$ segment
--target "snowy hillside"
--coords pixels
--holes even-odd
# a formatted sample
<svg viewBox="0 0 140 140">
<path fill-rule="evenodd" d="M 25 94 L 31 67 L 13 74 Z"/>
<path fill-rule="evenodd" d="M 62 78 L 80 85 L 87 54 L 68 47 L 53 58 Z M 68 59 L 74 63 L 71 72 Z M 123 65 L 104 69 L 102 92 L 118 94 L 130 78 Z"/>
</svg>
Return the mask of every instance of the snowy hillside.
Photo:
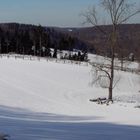
<svg viewBox="0 0 140 140">
<path fill-rule="evenodd" d="M 10 135 L 12 140 L 84 140 L 93 140 L 98 137 L 101 140 L 108 140 L 113 138 L 113 140 L 132 140 L 130 139 L 138 140 L 140 137 L 140 108 L 136 108 L 136 106 L 140 106 L 140 77 L 139 75 L 126 72 L 116 71 L 117 78 L 121 79 L 114 90 L 114 95 L 115 103 L 109 106 L 103 105 L 99 105 L 88 101 L 92 98 L 103 97 L 108 97 L 108 91 L 96 85 L 91 86 L 91 66 L 61 63 L 57 63 L 53 61 L 46 61 L 45 59 L 39 60 L 27 60 L 3 57 L 4 58 L 0 58 L 0 133 L 5 133 Z"/>
</svg>

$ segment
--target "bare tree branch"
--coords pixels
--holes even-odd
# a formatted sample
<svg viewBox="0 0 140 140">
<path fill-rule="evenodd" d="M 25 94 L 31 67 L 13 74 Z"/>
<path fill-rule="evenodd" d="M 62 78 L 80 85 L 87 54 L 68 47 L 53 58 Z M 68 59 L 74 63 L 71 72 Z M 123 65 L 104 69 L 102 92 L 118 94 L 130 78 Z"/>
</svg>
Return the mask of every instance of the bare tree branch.
<svg viewBox="0 0 140 140">
<path fill-rule="evenodd" d="M 131 14 L 119 22 L 119 24 L 121 24 L 128 20 L 135 15 L 139 13 L 140 13 L 140 10 L 137 11 Z"/>
</svg>

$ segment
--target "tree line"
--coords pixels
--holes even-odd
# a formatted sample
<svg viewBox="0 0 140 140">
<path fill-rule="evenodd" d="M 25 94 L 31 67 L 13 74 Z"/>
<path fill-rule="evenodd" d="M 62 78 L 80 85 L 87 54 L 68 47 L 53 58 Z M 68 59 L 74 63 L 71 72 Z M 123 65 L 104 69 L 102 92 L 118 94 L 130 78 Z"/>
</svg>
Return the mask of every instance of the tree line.
<svg viewBox="0 0 140 140">
<path fill-rule="evenodd" d="M 47 28 L 40 25 L 37 26 L 33 25 L 29 25 L 13 23 L 8 23 L 10 24 L 0 24 L 0 53 L 3 54 L 12 53 L 21 54 L 38 56 L 43 57 L 52 57 L 56 58 L 57 56 L 57 50 L 63 50 L 72 51 L 75 49 L 80 50 L 83 52 L 87 52 L 87 46 L 81 41 L 76 38 L 66 34 L 63 34 L 57 31 L 53 28 Z M 52 47 L 54 51 L 52 53 L 51 49 Z M 73 60 L 77 60 L 75 59 L 73 58 Z M 78 60 L 83 60 L 81 59 L 80 59 Z"/>
</svg>

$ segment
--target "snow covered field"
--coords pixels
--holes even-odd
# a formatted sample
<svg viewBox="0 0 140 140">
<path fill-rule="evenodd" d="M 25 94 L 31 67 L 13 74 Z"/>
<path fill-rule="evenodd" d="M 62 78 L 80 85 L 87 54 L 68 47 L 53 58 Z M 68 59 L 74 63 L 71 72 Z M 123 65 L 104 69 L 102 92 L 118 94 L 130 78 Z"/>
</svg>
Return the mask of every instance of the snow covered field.
<svg viewBox="0 0 140 140">
<path fill-rule="evenodd" d="M 115 103 L 109 106 L 103 105 L 98 105 L 95 103 L 89 102 L 89 99 L 100 97 L 107 97 L 108 93 L 107 89 L 103 89 L 97 85 L 91 86 L 91 66 L 82 66 L 74 64 L 67 64 L 59 63 L 43 60 L 39 61 L 35 60 L 26 60 L 3 57 L 4 58 L 0 58 L 0 132 L 8 134 L 11 136 L 10 140 L 97 140 L 140 140 L 140 108 L 136 108 L 136 106 L 140 106 L 140 76 L 135 74 L 124 72 L 116 72 L 117 78 L 119 77 L 119 82 L 114 90 Z"/>
</svg>

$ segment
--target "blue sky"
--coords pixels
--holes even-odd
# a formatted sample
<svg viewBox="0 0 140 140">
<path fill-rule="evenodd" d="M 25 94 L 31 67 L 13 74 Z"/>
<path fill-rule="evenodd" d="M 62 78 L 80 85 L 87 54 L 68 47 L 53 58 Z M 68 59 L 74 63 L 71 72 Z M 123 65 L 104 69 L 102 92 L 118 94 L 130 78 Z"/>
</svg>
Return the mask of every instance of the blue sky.
<svg viewBox="0 0 140 140">
<path fill-rule="evenodd" d="M 72 26 L 70 27 L 82 26 L 82 23 L 84 19 L 81 16 L 80 18 L 80 13 L 81 13 L 86 10 L 89 6 L 96 5 L 99 0 L 0 0 L 0 22 L 16 22 L 34 24 L 39 24 L 47 26 L 58 26 L 65 27 Z M 138 1 L 140 0 L 136 0 Z"/>
</svg>

